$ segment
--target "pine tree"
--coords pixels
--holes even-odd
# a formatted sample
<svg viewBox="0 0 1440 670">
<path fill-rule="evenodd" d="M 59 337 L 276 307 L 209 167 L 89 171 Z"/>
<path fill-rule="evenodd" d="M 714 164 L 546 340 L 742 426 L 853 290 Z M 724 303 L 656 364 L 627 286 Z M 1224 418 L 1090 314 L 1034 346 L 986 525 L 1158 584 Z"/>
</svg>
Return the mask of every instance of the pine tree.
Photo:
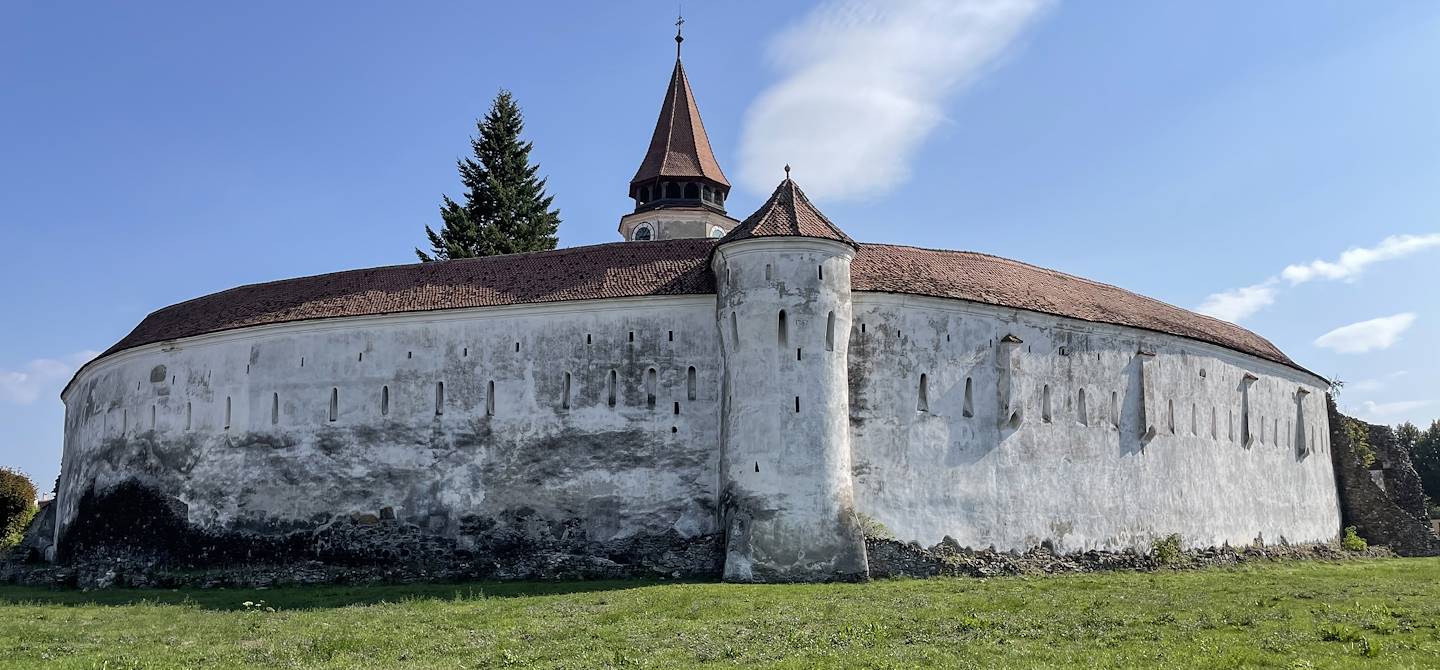
<svg viewBox="0 0 1440 670">
<path fill-rule="evenodd" d="M 420 261 L 444 260 L 554 249 L 558 241 L 556 234 L 560 220 L 558 210 L 550 209 L 553 197 L 545 193 L 546 180 L 537 177 L 538 165 L 529 164 L 529 156 L 533 143 L 520 140 L 524 125 L 521 111 L 509 91 L 500 90 L 484 118 L 477 123 L 478 136 L 471 139 L 473 158 L 458 159 L 457 165 L 465 192 L 463 205 L 444 195 L 440 210 L 444 226 L 438 233 L 426 225 L 426 233 L 432 247 L 431 254 L 415 249 Z"/>
</svg>

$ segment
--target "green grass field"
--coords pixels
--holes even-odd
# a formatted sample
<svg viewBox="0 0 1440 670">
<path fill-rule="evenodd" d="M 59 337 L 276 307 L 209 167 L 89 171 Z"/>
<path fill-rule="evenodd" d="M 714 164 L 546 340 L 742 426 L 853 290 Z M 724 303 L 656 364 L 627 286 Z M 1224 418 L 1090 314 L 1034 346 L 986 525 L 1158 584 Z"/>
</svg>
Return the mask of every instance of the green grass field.
<svg viewBox="0 0 1440 670">
<path fill-rule="evenodd" d="M 8 668 L 186 668 L 199 667 L 318 668 L 672 668 L 749 666 L 779 668 L 1043 667 L 1198 668 L 1259 667 L 1290 668 L 1440 668 L 1440 558 L 1333 562 L 1293 562 L 1224 570 L 1023 578 L 906 580 L 823 585 L 607 582 L 291 588 L 274 590 L 110 591 L 87 593 L 0 586 L 0 666 Z"/>
</svg>

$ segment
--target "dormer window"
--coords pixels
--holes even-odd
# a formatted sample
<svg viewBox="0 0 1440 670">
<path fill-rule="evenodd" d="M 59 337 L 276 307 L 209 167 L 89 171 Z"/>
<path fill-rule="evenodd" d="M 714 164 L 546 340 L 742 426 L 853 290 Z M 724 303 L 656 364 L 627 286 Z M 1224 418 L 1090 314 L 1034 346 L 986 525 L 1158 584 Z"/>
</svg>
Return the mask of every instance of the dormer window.
<svg viewBox="0 0 1440 670">
<path fill-rule="evenodd" d="M 709 237 L 713 239 L 717 239 L 722 238 L 725 234 L 725 230 L 717 226 L 710 229 Z"/>
<path fill-rule="evenodd" d="M 635 228 L 633 235 L 633 241 L 651 241 L 653 238 L 653 232 L 649 224 L 641 224 Z"/>
</svg>

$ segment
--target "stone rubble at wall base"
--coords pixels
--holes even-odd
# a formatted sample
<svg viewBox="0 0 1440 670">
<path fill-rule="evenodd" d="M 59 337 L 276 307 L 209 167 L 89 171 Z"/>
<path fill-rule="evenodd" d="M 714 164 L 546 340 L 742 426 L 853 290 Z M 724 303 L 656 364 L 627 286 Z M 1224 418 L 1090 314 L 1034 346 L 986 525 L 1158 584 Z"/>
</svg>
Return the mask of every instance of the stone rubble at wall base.
<svg viewBox="0 0 1440 670">
<path fill-rule="evenodd" d="M 1376 546 L 1360 552 L 1347 551 L 1332 543 L 1234 547 L 1226 546 L 1184 551 L 1179 561 L 1164 566 L 1152 555 L 1131 549 L 1122 551 L 1087 551 L 1068 554 L 1059 554 L 1045 547 L 1037 547 L 1025 552 L 1002 552 L 991 549 L 977 550 L 961 547 L 949 539 L 929 548 L 887 539 L 870 538 L 866 540 L 872 578 L 904 577 L 925 578 L 939 576 L 983 577 L 1106 572 L 1111 571 L 1151 571 L 1164 568 L 1187 569 L 1228 566 L 1259 561 L 1294 560 L 1335 560 L 1390 557 L 1395 555 L 1386 548 Z"/>
<path fill-rule="evenodd" d="M 88 589 L 122 588 L 262 588 L 305 585 L 434 583 L 486 579 L 505 580 L 528 579 L 569 580 L 605 578 L 614 579 L 645 577 L 662 581 L 677 576 L 656 569 L 645 576 L 607 559 L 545 552 L 533 555 L 503 571 L 460 563 L 436 568 L 413 566 L 340 566 L 314 561 L 286 564 L 265 564 L 192 570 L 168 569 L 139 559 L 96 557 L 65 566 L 10 560 L 0 565 L 0 583 Z M 892 540 L 866 539 L 872 578 L 984 577 L 1212 568 L 1264 561 L 1301 560 L 1338 560 L 1394 557 L 1386 547 L 1374 546 L 1362 552 L 1345 551 L 1335 544 L 1311 544 L 1212 548 L 1184 551 L 1179 562 L 1163 566 L 1151 555 L 1135 551 L 1088 551 L 1061 555 L 1041 546 L 1022 553 L 960 547 L 949 541 L 927 548 Z"/>
</svg>

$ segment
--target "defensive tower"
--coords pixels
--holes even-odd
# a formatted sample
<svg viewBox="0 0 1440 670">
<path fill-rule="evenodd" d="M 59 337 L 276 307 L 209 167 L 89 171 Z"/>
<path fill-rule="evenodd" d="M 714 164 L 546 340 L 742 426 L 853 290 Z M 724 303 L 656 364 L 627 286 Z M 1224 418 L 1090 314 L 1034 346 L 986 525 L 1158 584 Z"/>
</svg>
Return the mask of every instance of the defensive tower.
<svg viewBox="0 0 1440 670">
<path fill-rule="evenodd" d="M 720 515 L 726 537 L 724 579 L 735 581 L 795 581 L 863 579 L 868 573 L 864 542 L 853 507 L 848 419 L 847 349 L 851 317 L 850 265 L 858 246 L 811 205 L 787 172 L 787 176 L 766 203 L 717 244 L 710 265 L 717 278 L 717 317 L 721 333 L 723 363 Z"/>
</svg>

